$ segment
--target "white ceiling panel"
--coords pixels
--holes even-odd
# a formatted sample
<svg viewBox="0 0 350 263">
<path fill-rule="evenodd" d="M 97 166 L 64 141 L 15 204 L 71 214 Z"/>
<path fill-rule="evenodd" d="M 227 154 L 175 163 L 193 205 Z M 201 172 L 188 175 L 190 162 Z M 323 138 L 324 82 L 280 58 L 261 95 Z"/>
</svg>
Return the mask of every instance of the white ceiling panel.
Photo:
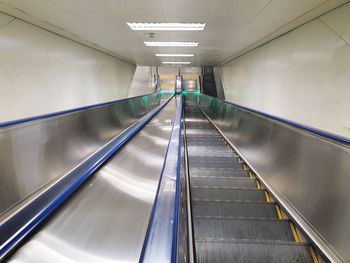
<svg viewBox="0 0 350 263">
<path fill-rule="evenodd" d="M 194 53 L 194 57 L 186 58 L 186 61 L 191 61 L 193 66 L 208 65 L 216 65 L 235 57 L 307 21 L 348 1 L 345 0 L 203 0 L 62 0 L 0 0 L 0 10 L 24 20 L 107 53 L 140 65 L 159 65 L 168 58 L 155 57 L 154 53 Z M 158 32 L 131 31 L 125 22 L 207 22 L 205 31 L 185 32 Z M 182 48 L 146 47 L 142 41 L 198 41 L 200 45 L 196 48 Z M 150 37 L 149 33 L 155 33 L 154 37 Z M 180 58 L 173 58 L 179 60 L 184 60 Z"/>
</svg>

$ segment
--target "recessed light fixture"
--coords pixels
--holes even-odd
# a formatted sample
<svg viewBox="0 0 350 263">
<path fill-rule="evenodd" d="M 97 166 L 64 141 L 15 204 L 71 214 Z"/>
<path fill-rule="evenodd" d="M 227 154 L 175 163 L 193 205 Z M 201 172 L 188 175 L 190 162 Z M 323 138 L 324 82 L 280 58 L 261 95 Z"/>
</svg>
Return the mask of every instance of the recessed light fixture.
<svg viewBox="0 0 350 263">
<path fill-rule="evenodd" d="M 127 24 L 132 30 L 159 31 L 187 31 L 199 31 L 204 30 L 206 23 L 132 23 L 128 22 Z"/>
<path fill-rule="evenodd" d="M 158 42 L 148 41 L 144 41 L 144 42 L 146 46 L 157 47 L 196 47 L 198 46 L 198 42 Z"/>
<path fill-rule="evenodd" d="M 185 61 L 187 62 L 176 61 L 172 62 L 170 61 L 161 62 L 164 64 L 191 64 L 191 62 Z"/>
<path fill-rule="evenodd" d="M 195 55 L 193 54 L 155 54 L 155 56 L 160 57 L 192 57 Z"/>
</svg>

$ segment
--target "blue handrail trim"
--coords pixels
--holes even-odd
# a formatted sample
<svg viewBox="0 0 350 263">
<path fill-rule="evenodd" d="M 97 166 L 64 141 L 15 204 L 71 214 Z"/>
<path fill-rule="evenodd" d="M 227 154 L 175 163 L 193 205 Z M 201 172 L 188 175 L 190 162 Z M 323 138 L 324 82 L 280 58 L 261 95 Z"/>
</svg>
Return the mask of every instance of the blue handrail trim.
<svg viewBox="0 0 350 263">
<path fill-rule="evenodd" d="M 164 172 L 165 167 L 166 163 L 166 159 L 168 155 L 170 143 L 168 143 L 168 144 L 164 160 L 160 177 L 158 182 L 157 189 L 153 205 L 152 206 L 152 207 L 149 219 L 146 232 L 145 237 L 141 251 L 139 261 L 137 262 L 142 263 L 144 259 L 147 246 L 147 242 L 150 236 L 151 227 L 155 212 L 155 210 L 158 199 L 161 183 Z M 169 140 L 170 140 L 171 135 L 170 133 Z"/>
<path fill-rule="evenodd" d="M 315 128 L 282 118 L 266 113 L 246 107 L 241 105 L 224 100 L 217 98 L 216 99 L 224 103 L 230 104 L 238 108 L 260 115 L 289 125 L 306 131 L 326 138 L 335 141 L 346 144 L 350 144 L 350 139 L 345 137 L 341 136 L 328 132 Z M 211 97 L 212 96 L 206 95 L 207 96 Z"/>
<path fill-rule="evenodd" d="M 139 98 L 140 97 L 149 96 L 155 94 L 160 94 L 158 93 L 154 92 L 152 93 L 146 94 L 133 97 L 124 98 L 106 102 L 94 104 L 89 105 L 76 108 L 50 113 L 39 115 L 23 118 L 4 122 L 0 123 L 0 128 L 14 125 L 23 123 L 37 120 L 47 118 L 54 117 L 56 116 L 74 112 L 88 109 L 107 105 L 131 99 Z"/>
<path fill-rule="evenodd" d="M 13 246 L 29 233 L 35 227 L 48 216 L 65 200 L 85 181 L 91 176 L 93 172 L 97 169 L 109 158 L 119 149 L 137 132 L 164 107 L 173 97 L 172 95 L 171 97 L 144 116 L 138 121 L 130 126 L 124 131 L 116 137 L 107 145 L 104 147 L 107 148 L 109 144 L 113 144 L 112 148 L 110 149 L 88 168 L 85 172 L 81 173 L 79 177 L 46 206 L 19 230 L 13 236 L 0 246 L 0 259 L 11 250 Z M 93 156 L 98 155 L 102 149 Z"/>
<path fill-rule="evenodd" d="M 172 237 L 172 242 L 171 253 L 170 257 L 172 263 L 175 263 L 177 258 L 177 241 L 178 219 L 178 206 L 179 184 L 180 169 L 181 151 L 181 135 L 182 121 L 181 123 L 182 114 L 175 114 L 179 116 L 179 130 L 177 135 L 179 139 L 177 149 L 177 156 L 178 160 L 176 168 L 176 183 L 175 187 L 176 187 L 174 198 L 174 212 L 172 220 L 174 221 L 172 232 L 173 232 Z M 178 121 L 175 119 L 169 138 L 169 141 L 164 159 L 163 165 L 160 177 L 157 188 L 156 194 L 152 208 L 147 228 L 144 241 L 139 259 L 139 263 L 143 262 L 145 258 L 146 251 L 152 228 L 152 224 L 154 220 L 156 207 L 158 202 L 161 185 L 166 166 L 167 159 L 171 142 L 174 132 L 174 127 Z M 177 111 L 182 112 L 182 100 L 179 104 L 180 106 Z"/>
<path fill-rule="evenodd" d="M 177 244 L 178 234 L 177 236 L 178 230 L 178 218 L 179 204 L 180 176 L 180 172 L 181 164 L 180 166 L 181 158 L 181 153 L 182 139 L 181 135 L 182 127 L 182 123 L 181 118 L 182 120 L 182 115 L 181 113 L 180 121 L 180 125 L 179 132 L 178 137 L 179 135 L 178 154 L 178 159 L 179 161 L 177 165 L 177 174 L 176 185 L 175 200 L 174 213 L 174 217 L 173 221 L 174 221 L 173 235 L 172 252 L 172 262 L 177 262 Z M 182 111 L 182 106 L 181 109 Z"/>
</svg>

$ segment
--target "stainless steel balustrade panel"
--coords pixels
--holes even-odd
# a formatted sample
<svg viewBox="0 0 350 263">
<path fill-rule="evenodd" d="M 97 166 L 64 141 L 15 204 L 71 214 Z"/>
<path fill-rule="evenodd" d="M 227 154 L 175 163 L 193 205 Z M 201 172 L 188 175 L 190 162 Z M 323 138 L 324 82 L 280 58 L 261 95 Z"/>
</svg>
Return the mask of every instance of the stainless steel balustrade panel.
<svg viewBox="0 0 350 263">
<path fill-rule="evenodd" d="M 312 234 L 319 234 L 311 238 L 320 245 L 324 245 L 325 253 L 336 262 L 350 262 L 350 151 L 348 147 L 331 142 L 303 131 L 267 118 L 236 107 L 205 95 L 199 95 L 199 105 L 229 140 L 240 152 L 262 179 L 288 208 L 290 212 L 298 217 L 299 221 L 306 231 Z"/>
<path fill-rule="evenodd" d="M 8 261 L 13 262 L 100 262 L 138 262 L 145 236 L 162 169 L 176 108 L 174 98 L 143 129 L 122 148 L 77 191 L 44 225 L 41 229 L 22 246 Z"/>
<path fill-rule="evenodd" d="M 0 215 L 9 208 L 51 181 L 56 179 L 63 175 L 118 134 L 151 110 L 160 103 L 162 96 L 153 94 L 145 96 L 133 98 L 106 105 L 47 118 L 11 126 L 0 129 Z M 162 98 L 169 97 L 165 93 Z"/>
</svg>

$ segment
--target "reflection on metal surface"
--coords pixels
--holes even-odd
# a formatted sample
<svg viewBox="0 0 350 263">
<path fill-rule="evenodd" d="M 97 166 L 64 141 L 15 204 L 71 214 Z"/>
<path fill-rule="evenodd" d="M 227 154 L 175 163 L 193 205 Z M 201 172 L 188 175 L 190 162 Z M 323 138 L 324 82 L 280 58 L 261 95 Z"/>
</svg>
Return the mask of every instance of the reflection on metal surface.
<svg viewBox="0 0 350 263">
<path fill-rule="evenodd" d="M 51 181 L 63 175 L 104 144 L 140 118 L 160 103 L 161 95 L 153 94 L 146 96 L 133 98 L 107 105 L 57 116 L 49 118 L 1 128 L 0 133 L 0 215 L 5 211 Z M 162 97 L 170 97 L 167 93 Z"/>
<path fill-rule="evenodd" d="M 73 195 L 47 222 L 42 228 L 9 259 L 10 262 L 119 262 L 137 262 L 140 256 L 142 245 L 144 240 L 153 202 L 163 165 L 167 145 L 155 142 L 157 137 L 161 141 L 169 140 L 170 132 L 162 128 L 172 123 L 164 120 L 174 118 L 176 105 L 173 99 L 157 116 L 158 122 L 151 121 L 127 144 L 122 148 Z M 139 152 L 143 153 L 147 152 L 150 157 L 146 156 L 140 157 Z M 148 134 L 152 134 L 153 140 L 149 139 Z"/>
<path fill-rule="evenodd" d="M 134 178 L 132 176 L 128 171 L 120 171 L 112 169 L 108 167 L 104 167 L 104 169 L 99 172 L 99 176 L 103 177 L 103 179 L 116 189 L 123 192 L 128 194 L 138 199 L 147 201 L 151 203 L 154 197 L 154 193 L 157 188 L 147 182 L 140 182 Z"/>
<path fill-rule="evenodd" d="M 250 165 L 275 196 L 327 257 L 334 262 L 350 262 L 350 251 L 348 247 L 350 240 L 350 194 L 349 190 L 350 180 L 349 174 L 350 170 L 350 149 L 346 146 L 331 142 L 300 130 L 229 104 L 205 95 L 199 95 L 199 103 L 201 108 Z"/>
<path fill-rule="evenodd" d="M 58 180 L 32 195 L 31 197 L 23 201 L 17 206 L 1 216 L 0 235 L 0 260 L 25 236 L 46 217 L 60 204 L 75 191 L 77 187 L 83 183 L 89 176 L 117 150 L 158 112 L 169 100 L 169 99 L 153 109 L 96 151 L 68 173 L 61 177 Z"/>
<path fill-rule="evenodd" d="M 145 262 L 176 262 L 176 247 L 177 243 L 176 239 L 177 235 L 177 202 L 178 182 L 180 163 L 181 128 L 182 103 L 181 99 L 181 95 L 176 95 L 176 101 L 177 109 L 171 134 L 170 141 L 159 185 L 158 193 L 156 201 L 154 205 L 152 216 L 149 223 L 148 232 L 145 241 L 142 255 L 140 261 Z"/>
</svg>

